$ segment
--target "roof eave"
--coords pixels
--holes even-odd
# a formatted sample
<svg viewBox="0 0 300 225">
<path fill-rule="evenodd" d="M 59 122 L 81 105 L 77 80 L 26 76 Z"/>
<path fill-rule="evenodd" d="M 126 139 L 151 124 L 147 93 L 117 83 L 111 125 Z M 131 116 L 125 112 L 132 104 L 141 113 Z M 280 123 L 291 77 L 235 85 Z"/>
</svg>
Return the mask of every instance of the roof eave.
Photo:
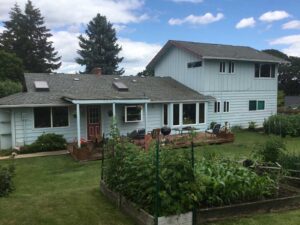
<svg viewBox="0 0 300 225">
<path fill-rule="evenodd" d="M 224 57 L 219 57 L 207 56 L 203 56 L 203 59 L 212 59 L 229 60 L 240 61 L 261 62 L 266 62 L 273 63 L 286 64 L 291 63 L 285 60 L 272 60 L 256 59 L 252 59 L 240 58 Z"/>
</svg>

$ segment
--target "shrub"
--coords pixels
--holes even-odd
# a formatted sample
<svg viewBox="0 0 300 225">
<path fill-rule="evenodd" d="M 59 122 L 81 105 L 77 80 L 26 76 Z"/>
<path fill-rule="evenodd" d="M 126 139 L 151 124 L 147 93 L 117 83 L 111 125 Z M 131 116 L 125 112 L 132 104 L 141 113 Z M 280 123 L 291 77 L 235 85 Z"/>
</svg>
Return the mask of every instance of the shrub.
<svg viewBox="0 0 300 225">
<path fill-rule="evenodd" d="M 265 120 L 263 125 L 265 133 L 270 134 L 280 135 L 283 137 L 289 135 L 293 137 L 299 137 L 300 135 L 300 114 L 296 115 L 274 115 Z"/>
<path fill-rule="evenodd" d="M 292 153 L 285 153 L 287 154 L 282 154 L 279 159 L 279 164 L 285 169 L 296 170 L 300 170 L 300 154 Z"/>
<path fill-rule="evenodd" d="M 6 196 L 11 192 L 14 190 L 13 182 L 12 179 L 14 175 L 15 169 L 16 168 L 12 165 L 5 167 L 0 166 L 0 197 L 2 197 Z"/>
<path fill-rule="evenodd" d="M 256 126 L 256 122 L 252 121 L 248 122 L 249 126 L 248 124 L 248 130 L 253 131 L 255 131 L 257 124 Z"/>
<path fill-rule="evenodd" d="M 43 134 L 40 136 L 39 136 L 37 140 L 31 144 L 23 147 L 21 150 L 22 153 L 30 153 L 48 151 L 52 151 L 65 149 L 66 147 L 67 142 L 66 141 L 63 137 L 63 135 L 60 135 L 52 133 L 47 133 L 49 134 Z"/>
<path fill-rule="evenodd" d="M 273 163 L 278 162 L 280 157 L 286 152 L 286 148 L 285 144 L 281 138 L 274 136 L 273 136 L 262 145 L 259 145 L 257 149 L 256 150 L 256 155 L 264 162 L 271 162 Z"/>
<path fill-rule="evenodd" d="M 0 82 L 0 98 L 13 94 L 19 92 L 21 92 L 23 88 L 22 89 L 22 84 L 19 82 L 17 82 L 9 80 L 5 80 Z"/>
</svg>

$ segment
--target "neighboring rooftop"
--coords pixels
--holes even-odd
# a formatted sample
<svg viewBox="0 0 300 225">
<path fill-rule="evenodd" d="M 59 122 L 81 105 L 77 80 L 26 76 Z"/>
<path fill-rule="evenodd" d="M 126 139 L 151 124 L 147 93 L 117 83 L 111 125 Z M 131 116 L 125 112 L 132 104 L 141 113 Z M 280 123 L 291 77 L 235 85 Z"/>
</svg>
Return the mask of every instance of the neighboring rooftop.
<svg viewBox="0 0 300 225">
<path fill-rule="evenodd" d="M 214 44 L 193 42 L 172 40 L 169 40 L 148 65 L 147 67 L 152 68 L 168 50 L 172 47 L 176 47 L 188 52 L 192 54 L 201 59 L 223 59 L 245 61 L 263 62 L 282 63 L 288 63 L 283 59 L 279 58 L 253 48 L 245 46 L 239 46 L 218 44 Z"/>
<path fill-rule="evenodd" d="M 300 107 L 300 96 L 285 96 L 285 107 L 297 108 Z"/>
<path fill-rule="evenodd" d="M 141 99 L 149 100 L 153 102 L 164 102 L 213 100 L 214 98 L 200 94 L 169 77 L 147 77 L 125 76 L 104 75 L 82 74 L 55 74 L 27 73 L 25 77 L 27 92 L 18 93 L 10 96 L 5 97 L 0 99 L 0 105 L 17 106 L 47 104 L 59 105 L 62 104 L 69 104 L 71 100 L 118 100 Z M 50 91 L 37 91 L 35 85 L 35 81 L 43 81 L 47 83 Z M 113 84 L 117 82 L 124 88 L 129 88 L 125 91 L 116 89 Z"/>
</svg>

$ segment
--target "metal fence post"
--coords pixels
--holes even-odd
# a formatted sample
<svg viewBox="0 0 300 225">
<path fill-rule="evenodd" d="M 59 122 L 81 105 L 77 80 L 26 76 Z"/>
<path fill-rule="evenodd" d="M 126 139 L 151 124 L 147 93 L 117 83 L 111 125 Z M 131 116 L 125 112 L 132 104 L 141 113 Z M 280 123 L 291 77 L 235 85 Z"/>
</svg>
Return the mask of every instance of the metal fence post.
<svg viewBox="0 0 300 225">
<path fill-rule="evenodd" d="M 155 225 L 158 225 L 158 221 L 160 205 L 160 199 L 159 195 L 160 189 L 159 172 L 159 147 L 160 149 L 159 142 L 159 137 L 157 138 L 156 147 L 156 162 L 155 160 L 156 166 L 156 185 L 155 202 Z"/>
<path fill-rule="evenodd" d="M 192 139 L 191 146 L 191 160 L 193 175 L 193 182 L 195 179 L 195 164 L 194 149 L 194 143 Z M 196 225 L 196 208 L 195 204 L 193 204 L 192 217 L 192 224 L 195 225 Z"/>
</svg>

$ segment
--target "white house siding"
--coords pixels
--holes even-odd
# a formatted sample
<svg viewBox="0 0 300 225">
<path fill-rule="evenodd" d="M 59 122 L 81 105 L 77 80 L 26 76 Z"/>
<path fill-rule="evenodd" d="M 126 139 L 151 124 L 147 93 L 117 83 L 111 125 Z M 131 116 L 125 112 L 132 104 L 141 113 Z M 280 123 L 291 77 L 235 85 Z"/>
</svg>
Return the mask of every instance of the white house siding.
<svg viewBox="0 0 300 225">
<path fill-rule="evenodd" d="M 169 76 L 204 95 L 211 95 L 221 102 L 221 113 L 214 113 L 214 103 L 210 102 L 208 105 L 207 125 L 212 121 L 224 123 L 226 120 L 232 125 L 240 125 L 244 127 L 248 126 L 248 122 L 252 121 L 256 122 L 258 126 L 261 126 L 265 118 L 277 113 L 277 78 L 254 78 L 255 63 L 251 62 L 235 61 L 235 72 L 232 74 L 225 73 L 223 74 L 219 73 L 219 64 L 221 60 L 203 60 L 202 67 L 192 68 L 187 68 L 187 63 L 199 60 L 195 56 L 180 49 L 173 47 L 165 54 L 155 68 L 155 76 Z M 259 111 L 249 111 L 249 100 L 265 100 L 265 110 Z M 223 101 L 230 101 L 230 112 L 223 113 Z M 226 63 L 226 71 L 228 71 L 228 63 Z"/>
<path fill-rule="evenodd" d="M 8 149 L 12 147 L 12 140 L 11 123 L 11 117 L 10 110 L 8 109 L 0 109 L 0 149 Z"/>
<path fill-rule="evenodd" d="M 116 104 L 116 117 L 117 127 L 119 128 L 120 132 L 122 135 L 126 135 L 131 132 L 137 129 L 141 129 L 145 128 L 145 116 L 144 114 L 143 117 L 143 121 L 141 122 L 133 122 L 125 123 L 124 120 L 124 107 L 125 105 L 120 104 Z M 147 130 L 150 131 L 153 129 L 162 127 L 162 104 L 148 104 L 148 109 Z M 112 105 L 102 105 L 101 110 L 102 108 L 102 132 L 104 132 L 106 136 L 109 135 L 111 123 L 112 123 L 112 118 L 108 114 L 109 111 L 112 111 Z M 145 115 L 144 105 L 145 104 L 141 104 L 143 107 L 143 112 Z"/>
<path fill-rule="evenodd" d="M 76 114 L 76 110 L 75 106 L 69 106 L 69 127 L 47 128 L 34 128 L 34 119 L 33 108 L 17 108 L 12 110 L 14 121 L 15 127 L 14 131 L 15 141 L 15 146 L 22 146 L 27 144 L 31 144 L 33 142 L 41 135 L 45 133 L 51 133 L 62 134 L 67 141 L 70 142 L 74 140 L 77 136 L 77 129 L 76 118 L 73 116 Z M 86 138 L 87 131 L 86 124 L 86 108 L 83 106 L 81 106 L 81 137 Z"/>
</svg>

